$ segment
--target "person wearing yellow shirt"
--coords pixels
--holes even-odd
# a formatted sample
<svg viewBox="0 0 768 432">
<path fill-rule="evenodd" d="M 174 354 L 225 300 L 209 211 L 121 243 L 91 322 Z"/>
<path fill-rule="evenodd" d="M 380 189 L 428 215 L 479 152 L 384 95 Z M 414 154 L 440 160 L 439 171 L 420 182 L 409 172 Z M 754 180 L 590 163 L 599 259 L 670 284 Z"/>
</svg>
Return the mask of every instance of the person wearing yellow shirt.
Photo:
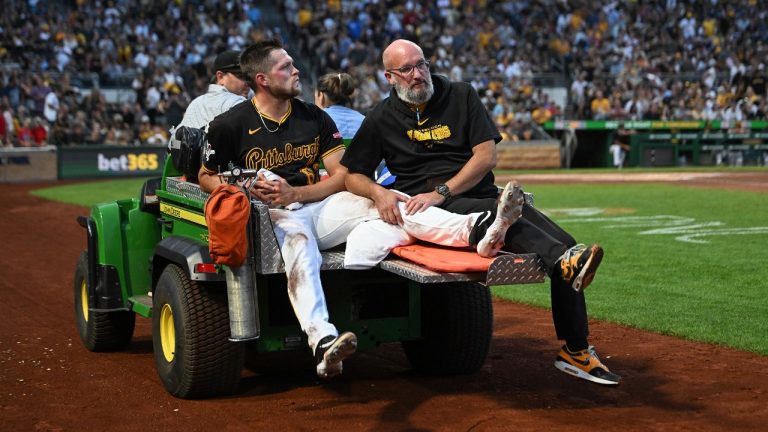
<svg viewBox="0 0 768 432">
<path fill-rule="evenodd" d="M 550 110 L 546 107 L 540 104 L 536 104 L 534 109 L 532 110 L 531 115 L 532 120 L 538 124 L 541 125 L 552 118 L 552 114 Z"/>
<path fill-rule="evenodd" d="M 313 14 L 311 9 L 306 7 L 302 7 L 298 12 L 298 25 L 302 28 L 307 26 L 311 22 L 313 18 Z"/>
<path fill-rule="evenodd" d="M 711 38 L 712 38 L 715 32 L 716 20 L 713 18 L 707 18 L 709 19 L 705 19 L 702 23 L 702 28 L 704 32 L 705 35 Z"/>
<path fill-rule="evenodd" d="M 514 120 L 515 116 L 514 112 L 511 111 L 508 106 L 504 106 L 503 111 L 496 116 L 494 120 L 497 126 L 501 128 L 505 128 Z"/>
<path fill-rule="evenodd" d="M 597 90 L 595 98 L 592 100 L 591 104 L 592 118 L 598 120 L 604 119 L 607 117 L 611 107 L 610 102 L 608 98 L 604 96 L 602 90 Z"/>
</svg>

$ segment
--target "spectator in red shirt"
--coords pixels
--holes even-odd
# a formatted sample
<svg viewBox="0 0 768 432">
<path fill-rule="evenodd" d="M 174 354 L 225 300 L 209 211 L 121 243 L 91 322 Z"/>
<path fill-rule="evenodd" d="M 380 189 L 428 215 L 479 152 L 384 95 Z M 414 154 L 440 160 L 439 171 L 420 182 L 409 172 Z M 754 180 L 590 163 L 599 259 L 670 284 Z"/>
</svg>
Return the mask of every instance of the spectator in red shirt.
<svg viewBox="0 0 768 432">
<path fill-rule="evenodd" d="M 30 118 L 26 117 L 20 120 L 20 125 L 16 130 L 17 146 L 24 147 L 31 147 L 33 142 L 32 137 L 32 133 L 31 122 Z"/>
<path fill-rule="evenodd" d="M 34 147 L 35 146 L 42 146 L 47 145 L 48 132 L 40 117 L 35 117 L 32 122 L 32 124 L 30 132 Z"/>
</svg>

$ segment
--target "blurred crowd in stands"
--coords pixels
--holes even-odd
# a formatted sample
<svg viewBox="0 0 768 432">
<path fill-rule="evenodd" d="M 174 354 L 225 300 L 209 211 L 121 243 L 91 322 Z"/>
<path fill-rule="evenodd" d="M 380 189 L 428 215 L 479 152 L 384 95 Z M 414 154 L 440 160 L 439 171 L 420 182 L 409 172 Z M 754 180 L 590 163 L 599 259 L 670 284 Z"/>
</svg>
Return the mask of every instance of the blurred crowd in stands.
<svg viewBox="0 0 768 432">
<path fill-rule="evenodd" d="M 489 0 L 281 0 L 267 6 L 257 1 L 39 0 L 7 0 L 0 21 L 0 134 L 4 146 L 91 144 L 165 144 L 170 126 L 177 124 L 190 100 L 206 91 L 214 55 L 227 49 L 237 50 L 266 37 L 279 36 L 309 70 L 302 70 L 304 86 L 311 86 L 312 78 L 333 71 L 347 71 L 360 83 L 353 107 L 363 113 L 390 93 L 381 68 L 381 50 L 397 37 L 410 39 L 423 46 L 434 73 L 473 83 L 506 139 L 536 139 L 544 122 L 555 118 L 636 120 L 669 119 L 724 120 L 735 123 L 767 117 L 766 66 L 768 59 L 768 0 L 643 1 Z M 266 26 L 262 17 L 266 8 L 278 9 L 284 28 Z"/>
<path fill-rule="evenodd" d="M 300 36 L 303 55 L 315 57 L 316 72 L 335 69 L 351 72 L 362 84 L 355 108 L 364 111 L 389 93 L 380 66 L 380 52 L 393 38 L 412 39 L 424 48 L 434 72 L 473 83 L 504 135 L 512 139 L 527 138 L 534 132 L 532 128 L 554 118 L 638 120 L 667 119 L 730 120 L 767 119 L 765 63 L 768 59 L 768 2 L 763 0 L 737 1 L 710 0 L 698 1 L 659 0 L 641 1 L 575 1 L 553 0 L 484 1 L 438 0 L 433 1 L 359 2 L 341 0 L 322 2 L 286 0 L 284 14 L 294 33 Z M 536 83 L 537 77 L 562 78 L 568 96 L 558 101 L 542 89 L 548 82 Z"/>
<path fill-rule="evenodd" d="M 21 146 L 85 144 L 135 145 L 140 144 L 166 145 L 171 126 L 179 123 L 189 102 L 206 91 L 212 74 L 212 62 L 217 54 L 227 49 L 240 50 L 253 41 L 274 36 L 260 24 L 261 12 L 254 1 L 152 1 L 146 0 L 66 1 L 4 0 L 4 13 L 0 15 L 0 124 L 0 136 L 5 146 Z"/>
</svg>

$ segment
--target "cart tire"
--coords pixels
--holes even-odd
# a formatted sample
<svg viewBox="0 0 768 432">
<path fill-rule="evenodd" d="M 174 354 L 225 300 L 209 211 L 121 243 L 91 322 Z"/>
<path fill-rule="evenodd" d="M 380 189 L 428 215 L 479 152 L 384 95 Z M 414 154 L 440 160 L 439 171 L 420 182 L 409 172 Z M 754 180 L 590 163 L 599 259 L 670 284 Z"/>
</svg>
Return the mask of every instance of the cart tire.
<svg viewBox="0 0 768 432">
<path fill-rule="evenodd" d="M 226 289 L 223 284 L 202 283 L 191 281 L 185 271 L 176 265 L 170 264 L 163 270 L 153 296 L 153 314 L 152 327 L 155 364 L 161 380 L 167 391 L 178 398 L 200 398 L 233 393 L 238 389 L 245 357 L 245 345 L 227 340 L 230 334 Z"/>
<path fill-rule="evenodd" d="M 469 282 L 457 282 L 426 285 L 422 285 L 421 313 L 422 323 L 422 338 L 418 340 L 403 342 L 404 351 L 413 369 L 421 372 L 433 374 L 463 374 L 474 373 L 482 367 L 488 354 L 493 328 L 493 314 L 491 296 L 489 288 L 481 284 Z"/>
<path fill-rule="evenodd" d="M 128 311 L 100 312 L 89 311 L 88 298 L 88 254 L 84 250 L 79 257 L 75 271 L 73 288 L 74 296 L 74 308 L 76 324 L 80 338 L 87 349 L 94 352 L 115 351 L 126 347 L 131 341 L 135 326 L 135 313 Z"/>
</svg>

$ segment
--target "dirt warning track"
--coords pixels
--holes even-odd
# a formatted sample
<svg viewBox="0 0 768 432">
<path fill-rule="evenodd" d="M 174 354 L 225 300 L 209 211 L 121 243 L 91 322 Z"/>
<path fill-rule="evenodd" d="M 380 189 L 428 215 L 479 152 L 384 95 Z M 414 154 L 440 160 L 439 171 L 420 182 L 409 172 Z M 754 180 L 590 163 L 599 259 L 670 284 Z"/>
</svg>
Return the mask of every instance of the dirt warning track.
<svg viewBox="0 0 768 432">
<path fill-rule="evenodd" d="M 0 184 L 4 204 L 0 219 L 0 232 L 4 241 L 0 260 L 0 431 L 208 431 L 301 430 L 436 431 L 543 430 L 562 427 L 572 431 L 618 430 L 761 430 L 768 420 L 768 357 L 686 341 L 601 322 L 590 322 L 592 339 L 606 363 L 625 380 L 618 388 L 599 387 L 567 376 L 552 367 L 559 344 L 555 339 L 549 310 L 495 300 L 495 330 L 489 358 L 479 373 L 456 377 L 425 376 L 412 373 L 399 345 L 384 346 L 346 361 L 344 375 L 330 383 L 318 383 L 308 353 L 293 353 L 250 358 L 239 392 L 229 397 L 209 400 L 177 400 L 165 392 L 154 369 L 149 319 L 138 319 L 133 342 L 128 351 L 98 354 L 87 351 L 81 344 L 74 324 L 72 274 L 78 254 L 85 248 L 85 234 L 75 221 L 76 215 L 87 214 L 87 209 L 47 201 L 27 195 L 28 190 L 47 185 L 28 184 L 18 185 Z M 544 283 L 530 289 L 549 289 Z"/>
</svg>

